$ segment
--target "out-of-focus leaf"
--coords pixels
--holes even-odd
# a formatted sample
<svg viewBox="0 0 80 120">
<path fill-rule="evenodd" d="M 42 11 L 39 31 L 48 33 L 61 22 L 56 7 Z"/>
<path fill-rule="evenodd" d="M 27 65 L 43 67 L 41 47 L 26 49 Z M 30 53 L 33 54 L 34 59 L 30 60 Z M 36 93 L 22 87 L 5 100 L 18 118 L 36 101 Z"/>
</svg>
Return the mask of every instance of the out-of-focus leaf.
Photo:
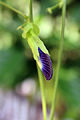
<svg viewBox="0 0 80 120">
<path fill-rule="evenodd" d="M 62 71 L 61 69 L 60 76 L 59 86 L 62 92 L 62 94 L 68 103 L 68 106 L 71 107 L 75 106 L 80 107 L 80 95 L 79 91 L 80 91 L 79 77 L 77 76 L 79 76 L 77 72 L 75 71 L 77 70 L 69 69 L 63 69 Z"/>
<path fill-rule="evenodd" d="M 77 114 L 80 108 L 80 91 L 79 93 L 80 89 L 80 84 L 79 77 L 77 76 L 79 76 L 76 71 L 77 70 L 69 69 L 62 69 L 60 73 L 59 88 L 60 88 L 59 91 L 61 93 L 61 97 L 64 99 L 65 103 L 65 104 L 67 107 L 67 111 L 65 113 L 65 117 L 71 118 L 74 119 L 77 117 Z"/>
<path fill-rule="evenodd" d="M 23 52 L 20 51 L 13 48 L 14 49 L 11 49 L 0 51 L 0 85 L 4 87 L 5 85 L 6 87 L 12 85 L 18 77 L 19 80 L 19 78 L 24 75 L 22 75 L 24 70 L 25 70 L 25 58 Z"/>
<path fill-rule="evenodd" d="M 75 4 L 77 3 L 75 3 L 72 7 L 69 8 L 69 16 L 72 21 L 76 22 L 79 26 L 80 28 L 80 14 L 79 16 L 80 12 L 80 3 Z"/>
</svg>

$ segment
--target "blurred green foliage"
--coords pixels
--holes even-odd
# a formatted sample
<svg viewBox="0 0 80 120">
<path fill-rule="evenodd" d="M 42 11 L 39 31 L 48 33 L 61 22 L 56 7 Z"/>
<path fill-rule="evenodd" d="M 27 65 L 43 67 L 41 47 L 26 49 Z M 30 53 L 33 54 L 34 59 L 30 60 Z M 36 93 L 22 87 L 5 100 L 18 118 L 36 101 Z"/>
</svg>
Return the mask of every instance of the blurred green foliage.
<svg viewBox="0 0 80 120">
<path fill-rule="evenodd" d="M 69 119 L 67 118 L 72 118 L 72 120 L 80 120 L 80 91 L 80 1 L 76 0 L 68 0 L 67 3 L 67 11 L 65 29 L 64 51 L 63 53 L 62 60 L 62 65 L 60 71 L 59 83 L 57 99 L 57 106 L 56 110 L 60 112 L 62 108 L 62 103 L 65 107 L 63 108 L 63 112 L 62 114 L 58 114 L 60 118 L 58 119 L 64 120 L 64 118 Z M 11 87 L 12 88 L 14 87 L 28 77 L 34 77 L 37 81 L 37 73 L 35 61 L 33 59 L 31 51 L 28 46 L 25 40 L 22 39 L 21 35 L 21 31 L 16 30 L 19 25 L 23 24 L 24 21 L 22 17 L 11 11 L 7 8 L 4 7 L 0 5 L 0 86 L 3 87 L 7 88 Z M 60 37 L 61 23 L 61 10 L 62 9 L 58 8 L 52 12 L 54 13 L 51 15 L 47 13 L 46 9 L 52 5 L 54 5 L 60 1 L 58 0 L 34 0 L 33 7 L 34 21 L 39 25 L 40 31 L 40 38 L 43 40 L 50 52 L 52 61 L 53 63 L 54 73 L 53 80 L 49 81 L 45 81 L 46 95 L 47 102 L 50 103 L 52 99 L 53 89 L 55 77 L 56 68 L 57 60 L 57 56 L 59 44 Z M 6 3 L 28 14 L 28 0 L 18 0 L 20 1 L 12 0 L 4 0 Z"/>
</svg>

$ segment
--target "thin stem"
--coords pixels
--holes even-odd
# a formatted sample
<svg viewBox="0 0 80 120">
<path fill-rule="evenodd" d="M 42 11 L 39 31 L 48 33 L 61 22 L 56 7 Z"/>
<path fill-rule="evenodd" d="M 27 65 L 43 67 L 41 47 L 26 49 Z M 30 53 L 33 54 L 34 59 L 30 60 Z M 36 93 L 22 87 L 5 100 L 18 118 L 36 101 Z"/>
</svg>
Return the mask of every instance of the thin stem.
<svg viewBox="0 0 80 120">
<path fill-rule="evenodd" d="M 45 94 L 44 85 L 44 81 L 42 73 L 39 67 L 38 66 L 37 64 L 38 73 L 40 85 L 41 92 L 42 98 L 42 103 L 43 115 L 43 120 L 46 120 L 46 103 Z"/>
<path fill-rule="evenodd" d="M 32 6 L 32 0 L 29 0 L 29 13 L 30 21 L 32 22 L 33 21 L 33 17 Z"/>
<path fill-rule="evenodd" d="M 38 67 L 38 65 L 37 65 L 37 69 L 38 69 L 38 76 L 39 76 L 40 88 L 41 89 L 41 95 L 42 95 L 42 109 L 43 109 L 43 120 L 46 120 L 46 100 L 45 100 L 44 79 L 43 79 L 43 76 L 42 73 L 39 67 Z M 33 12 L 32 12 L 32 0 L 29 0 L 29 17 L 30 17 L 30 22 L 33 22 Z M 37 63 L 36 63 L 37 64 Z"/>
<path fill-rule="evenodd" d="M 47 8 L 47 10 L 51 15 L 52 13 L 52 11 L 57 8 L 60 7 L 62 7 L 62 1 L 60 2 L 55 5 L 51 7 Z"/>
<path fill-rule="evenodd" d="M 15 12 L 20 15 L 27 19 L 29 17 L 23 14 L 23 13 L 12 7 L 1 1 L 0 0 L 0 4 L 6 7 L 14 12 Z"/>
<path fill-rule="evenodd" d="M 55 82 L 54 89 L 53 99 L 52 104 L 51 112 L 50 116 L 50 120 L 53 120 L 55 107 L 56 101 L 56 96 L 58 84 L 59 78 L 59 72 L 60 68 L 61 60 L 63 49 L 64 35 L 64 30 L 65 22 L 66 8 L 66 0 L 62 0 L 65 2 L 63 2 L 62 13 L 62 24 L 61 35 L 60 46 L 58 56 L 58 62 L 56 72 Z"/>
<path fill-rule="evenodd" d="M 37 65 L 37 69 L 38 69 L 38 76 L 39 76 L 40 88 L 41 89 L 41 95 L 42 95 L 42 109 L 43 109 L 43 120 L 46 120 L 46 100 L 45 100 L 44 79 L 43 79 L 43 76 L 42 73 L 39 67 L 38 67 L 38 65 Z M 30 17 L 30 22 L 33 22 L 33 12 L 32 12 L 32 0 L 29 0 L 29 17 Z M 37 63 L 36 63 L 37 64 Z"/>
<path fill-rule="evenodd" d="M 47 8 L 47 10 L 51 15 L 52 13 L 52 11 L 58 7 L 59 7 L 59 3 L 54 6 Z"/>
<path fill-rule="evenodd" d="M 45 96 L 44 83 L 44 79 L 41 71 L 36 62 L 37 67 L 39 80 L 41 92 L 42 100 L 42 104 L 43 116 L 43 120 L 46 120 L 46 101 Z M 32 5 L 32 0 L 29 0 L 29 13 L 30 21 L 33 22 L 33 18 Z"/>
</svg>

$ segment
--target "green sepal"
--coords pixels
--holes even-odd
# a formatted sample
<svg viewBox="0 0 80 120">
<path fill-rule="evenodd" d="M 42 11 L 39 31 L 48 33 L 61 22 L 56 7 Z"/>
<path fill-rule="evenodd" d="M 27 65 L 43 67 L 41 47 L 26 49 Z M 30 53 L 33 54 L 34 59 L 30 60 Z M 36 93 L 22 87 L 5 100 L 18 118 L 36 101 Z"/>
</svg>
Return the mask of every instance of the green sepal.
<svg viewBox="0 0 80 120">
<path fill-rule="evenodd" d="M 49 53 L 44 44 L 40 39 L 38 36 L 40 31 L 39 30 L 38 26 L 37 25 L 33 23 L 28 22 L 19 27 L 19 30 L 21 28 L 23 30 L 22 37 L 26 39 L 32 51 L 33 55 L 34 58 L 40 67 L 41 69 L 41 64 L 39 59 L 39 55 L 38 46 L 44 53 L 49 55 Z"/>
<path fill-rule="evenodd" d="M 23 25 L 18 27 L 17 29 L 22 29 L 23 30 L 22 37 L 25 38 L 26 38 L 27 33 L 31 31 L 31 30 L 34 31 L 35 34 L 38 35 L 39 35 L 40 31 L 38 27 L 35 23 L 27 22 L 23 24 Z"/>
<path fill-rule="evenodd" d="M 41 62 L 40 61 L 39 58 L 41 57 L 39 56 L 38 46 L 44 53 L 49 54 L 48 51 L 45 46 L 44 44 L 39 38 L 36 34 L 31 32 L 31 33 L 29 33 L 27 34 L 27 40 L 30 47 L 31 48 L 33 55 L 33 57 L 35 59 L 40 68 L 41 68 L 42 66 Z M 32 33 L 32 34 L 31 34 Z"/>
<path fill-rule="evenodd" d="M 44 44 L 36 34 L 32 31 L 30 31 L 32 36 L 36 43 L 39 48 L 45 53 L 49 55 L 49 53 L 47 49 Z"/>
</svg>

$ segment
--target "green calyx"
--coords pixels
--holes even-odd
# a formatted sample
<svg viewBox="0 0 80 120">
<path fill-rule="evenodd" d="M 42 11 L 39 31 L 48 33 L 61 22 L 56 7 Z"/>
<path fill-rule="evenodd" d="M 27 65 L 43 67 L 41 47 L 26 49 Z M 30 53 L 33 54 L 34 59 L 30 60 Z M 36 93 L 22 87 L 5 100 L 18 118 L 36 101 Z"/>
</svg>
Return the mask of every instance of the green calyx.
<svg viewBox="0 0 80 120">
<path fill-rule="evenodd" d="M 24 38 L 28 37 L 28 33 L 29 35 L 31 31 L 35 31 L 33 32 L 37 35 L 39 35 L 40 31 L 37 25 L 33 23 L 29 22 L 27 22 L 22 25 L 18 27 L 18 29 L 22 29 L 23 30 L 22 37 Z"/>
<path fill-rule="evenodd" d="M 40 39 L 38 36 L 40 32 L 40 31 L 37 25 L 33 23 L 29 22 L 26 23 L 25 22 L 22 26 L 18 27 L 18 29 L 22 29 L 23 32 L 22 35 L 23 38 L 27 39 L 27 41 L 32 51 L 34 59 L 35 59 L 39 66 L 40 67 L 41 67 L 41 63 L 39 61 L 39 57 L 38 46 L 44 53 L 49 54 L 49 53 L 44 44 Z"/>
</svg>

